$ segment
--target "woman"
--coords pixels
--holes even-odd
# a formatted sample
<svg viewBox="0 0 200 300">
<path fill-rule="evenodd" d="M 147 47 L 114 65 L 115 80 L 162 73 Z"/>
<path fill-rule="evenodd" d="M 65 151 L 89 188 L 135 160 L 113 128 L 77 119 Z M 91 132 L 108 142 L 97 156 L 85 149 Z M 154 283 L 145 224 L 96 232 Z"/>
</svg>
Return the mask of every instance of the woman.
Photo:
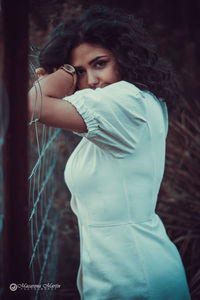
<svg viewBox="0 0 200 300">
<path fill-rule="evenodd" d="M 65 179 L 72 194 L 71 205 L 73 211 L 77 216 L 79 225 L 81 253 L 77 284 L 81 299 L 94 300 L 128 299 L 169 300 L 186 300 L 190 299 L 184 268 L 177 249 L 168 236 L 161 220 L 155 212 L 157 197 L 164 172 L 165 154 L 165 145 L 168 127 L 167 107 L 164 100 L 168 101 L 170 111 L 178 100 L 177 87 L 169 66 L 157 56 L 154 45 L 140 22 L 133 17 L 116 10 L 110 10 L 104 7 L 93 7 L 77 19 L 73 19 L 58 26 L 51 35 L 50 40 L 42 50 L 39 57 L 41 66 L 37 71 L 41 87 L 37 84 L 29 91 L 29 113 L 45 124 L 73 131 L 83 138 L 69 159 L 65 171 Z M 38 100 L 34 109 L 36 95 Z M 39 95 L 42 90 L 42 100 Z"/>
</svg>

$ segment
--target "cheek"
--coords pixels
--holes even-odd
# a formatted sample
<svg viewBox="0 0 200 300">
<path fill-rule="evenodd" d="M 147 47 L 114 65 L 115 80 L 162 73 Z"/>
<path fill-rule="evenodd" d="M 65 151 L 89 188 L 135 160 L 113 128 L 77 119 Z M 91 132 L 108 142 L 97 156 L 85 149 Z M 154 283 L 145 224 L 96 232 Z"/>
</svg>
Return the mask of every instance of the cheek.
<svg viewBox="0 0 200 300">
<path fill-rule="evenodd" d="M 120 80 L 119 72 L 114 68 L 112 68 L 108 71 L 107 78 L 110 80 L 108 81 L 115 82 L 117 81 Z"/>
<path fill-rule="evenodd" d="M 78 90 L 84 89 L 86 86 L 86 82 L 84 81 L 86 81 L 84 77 L 85 76 L 80 77 L 82 76 L 78 77 L 77 82 L 77 86 Z"/>
<path fill-rule="evenodd" d="M 115 78 L 117 81 L 121 80 L 121 77 L 118 70 L 115 70 L 114 76 L 115 74 Z"/>
<path fill-rule="evenodd" d="M 118 68 L 117 67 L 116 65 L 114 68 L 114 73 L 117 80 L 117 81 L 121 80 L 121 76 Z"/>
<path fill-rule="evenodd" d="M 108 79 L 109 77 L 110 81 L 114 82 L 119 81 L 121 77 L 118 70 L 117 66 L 115 64 L 111 64 L 113 65 L 110 65 L 107 71 Z"/>
</svg>

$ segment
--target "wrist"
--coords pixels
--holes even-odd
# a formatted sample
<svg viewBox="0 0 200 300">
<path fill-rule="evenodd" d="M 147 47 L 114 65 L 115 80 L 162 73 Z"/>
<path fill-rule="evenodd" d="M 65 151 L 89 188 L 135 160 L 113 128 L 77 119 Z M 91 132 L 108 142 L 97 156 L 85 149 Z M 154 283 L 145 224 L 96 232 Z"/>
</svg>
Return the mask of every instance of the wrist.
<svg viewBox="0 0 200 300">
<path fill-rule="evenodd" d="M 71 65 L 67 64 L 62 65 L 59 69 L 60 69 L 67 73 L 71 75 L 73 79 L 74 86 L 76 86 L 77 80 L 77 76 L 75 68 Z"/>
</svg>

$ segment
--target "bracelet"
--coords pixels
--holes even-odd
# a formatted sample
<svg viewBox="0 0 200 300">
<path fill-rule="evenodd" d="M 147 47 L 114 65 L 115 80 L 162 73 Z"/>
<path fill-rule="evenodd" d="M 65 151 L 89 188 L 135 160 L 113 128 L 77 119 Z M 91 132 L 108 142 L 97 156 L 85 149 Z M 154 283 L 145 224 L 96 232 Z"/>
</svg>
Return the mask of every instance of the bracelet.
<svg viewBox="0 0 200 300">
<path fill-rule="evenodd" d="M 67 64 L 62 65 L 59 69 L 61 69 L 65 71 L 65 72 L 70 74 L 71 75 L 72 75 L 74 83 L 76 84 L 77 80 L 76 72 L 75 68 L 71 65 Z"/>
<path fill-rule="evenodd" d="M 66 72 L 71 74 L 73 77 L 73 73 L 75 73 L 76 72 L 74 67 L 73 66 L 68 64 L 65 64 L 61 66 L 60 69 L 62 69 Z"/>
</svg>

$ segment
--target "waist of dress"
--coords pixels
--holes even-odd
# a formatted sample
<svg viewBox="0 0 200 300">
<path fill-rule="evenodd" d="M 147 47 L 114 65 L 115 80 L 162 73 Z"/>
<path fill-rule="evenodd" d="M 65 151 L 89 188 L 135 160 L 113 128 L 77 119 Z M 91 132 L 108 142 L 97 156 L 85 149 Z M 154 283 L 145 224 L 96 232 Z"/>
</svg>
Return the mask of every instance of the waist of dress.
<svg viewBox="0 0 200 300">
<path fill-rule="evenodd" d="M 150 214 L 147 216 L 139 216 L 137 220 L 131 219 L 131 213 L 127 219 L 123 220 L 98 221 L 92 220 L 86 215 L 88 214 L 82 214 L 78 208 L 77 204 L 76 199 L 73 195 L 70 202 L 72 210 L 77 217 L 79 224 L 85 227 L 111 227 L 117 226 L 136 225 L 140 225 L 157 221 L 161 221 L 160 217 L 153 211 L 151 215 Z"/>
<path fill-rule="evenodd" d="M 132 225 L 140 225 L 154 221 L 157 219 L 161 220 L 157 214 L 153 214 L 153 216 L 152 217 L 142 221 L 134 222 L 132 221 L 111 223 L 107 222 L 103 223 L 104 222 L 96 223 L 91 223 L 83 222 L 80 217 L 78 217 L 78 221 L 81 226 L 88 227 L 98 227 L 96 228 L 105 227 L 112 227 Z"/>
<path fill-rule="evenodd" d="M 118 223 L 114 224 L 116 223 L 107 224 L 109 223 L 104 224 L 100 223 L 102 224 L 89 224 L 86 226 L 91 227 L 108 227 L 117 226 L 130 225 L 134 225 L 139 224 L 137 225 L 142 224 L 150 221 L 153 219 L 149 219 L 143 222 L 132 222 Z"/>
</svg>

